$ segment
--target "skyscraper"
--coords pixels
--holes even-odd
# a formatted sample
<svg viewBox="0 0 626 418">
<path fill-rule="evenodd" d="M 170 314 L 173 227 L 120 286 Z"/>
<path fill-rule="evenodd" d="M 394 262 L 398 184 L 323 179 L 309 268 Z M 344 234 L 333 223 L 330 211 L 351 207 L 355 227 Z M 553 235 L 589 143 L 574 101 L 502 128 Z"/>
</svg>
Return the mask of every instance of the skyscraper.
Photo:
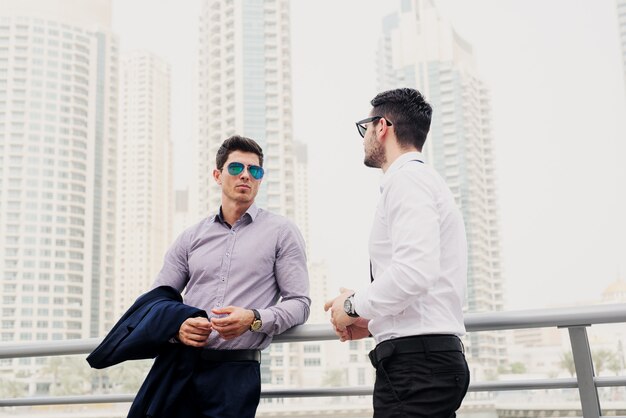
<svg viewBox="0 0 626 418">
<path fill-rule="evenodd" d="M 172 236 L 175 237 L 179 236 L 183 231 L 194 223 L 195 216 L 192 220 L 191 218 L 189 208 L 189 192 L 188 188 L 183 190 L 175 190 L 173 225 L 173 232 Z"/>
<path fill-rule="evenodd" d="M 419 89 L 433 106 L 433 119 L 424 152 L 427 159 L 445 179 L 462 211 L 467 231 L 469 250 L 467 312 L 499 311 L 503 309 L 503 287 L 500 260 L 499 226 L 495 185 L 494 158 L 489 90 L 477 74 L 471 45 L 458 35 L 447 21 L 440 16 L 432 0 L 400 0 L 400 11 L 385 18 L 379 49 L 378 76 L 380 90 L 409 86 Z M 472 333 L 466 340 L 469 356 L 473 358 L 473 364 L 481 364 L 480 372 L 495 373 L 499 364 L 505 361 L 505 340 L 503 335 L 496 333 Z"/>
<path fill-rule="evenodd" d="M 626 88 L 626 0 L 617 0 L 617 10 L 618 26 L 618 30 L 620 38 L 620 42 L 622 55 L 622 60 L 624 79 L 624 84 Z"/>
<path fill-rule="evenodd" d="M 121 59 L 120 94 L 120 139 L 118 145 L 117 219 L 116 292 L 117 316 L 121 315 L 139 295 L 148 290 L 161 267 L 164 255 L 171 242 L 171 235 L 174 201 L 172 165 L 172 147 L 170 139 L 170 65 L 149 52 L 135 51 L 123 55 Z"/>
<path fill-rule="evenodd" d="M 205 0 L 200 17 L 195 126 L 194 172 L 190 189 L 190 205 L 192 213 L 199 219 L 219 209 L 221 194 L 212 177 L 217 149 L 227 137 L 237 134 L 249 137 L 257 141 L 264 150 L 266 175 L 256 200 L 260 207 L 288 217 L 298 225 L 304 237 L 308 240 L 308 199 L 306 146 L 293 142 L 292 124 L 291 49 L 289 0 L 268 1 L 256 0 Z M 305 344 L 286 343 L 273 345 L 263 353 L 262 372 L 263 383 L 279 387 L 294 385 L 299 386 L 310 379 L 312 372 L 320 376 L 323 368 L 320 343 Z M 321 311 L 321 305 L 314 309 Z M 296 195 L 296 182 L 299 187 Z"/>
<path fill-rule="evenodd" d="M 44 0 L 4 0 L 0 9 L 0 235 L 1 341 L 57 340 L 100 336 L 113 325 L 113 289 L 114 259 L 118 60 L 117 42 L 110 32 L 111 0 L 62 0 L 51 2 Z"/>
<path fill-rule="evenodd" d="M 294 173 L 293 177 L 294 203 L 294 221 L 299 228 L 307 244 L 307 256 L 309 253 L 310 238 L 309 229 L 309 190 L 308 149 L 306 144 L 302 142 L 294 142 Z"/>
<path fill-rule="evenodd" d="M 192 212 L 200 218 L 218 209 L 221 195 L 212 177 L 217 149 L 226 138 L 234 134 L 244 135 L 258 141 L 264 151 L 266 176 L 257 198 L 259 206 L 294 219 L 292 112 L 290 31 L 289 1 L 285 0 L 267 2 L 260 0 L 204 0 L 200 19 L 196 97 L 194 171 L 190 193 Z"/>
</svg>

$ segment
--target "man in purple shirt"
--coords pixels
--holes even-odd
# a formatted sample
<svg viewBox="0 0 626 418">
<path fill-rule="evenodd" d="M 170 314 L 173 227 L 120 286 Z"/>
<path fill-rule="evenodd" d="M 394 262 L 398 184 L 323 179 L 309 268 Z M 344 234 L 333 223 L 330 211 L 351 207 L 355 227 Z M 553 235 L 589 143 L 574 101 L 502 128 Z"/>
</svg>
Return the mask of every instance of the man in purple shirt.
<svg viewBox="0 0 626 418">
<path fill-rule="evenodd" d="M 254 417 L 260 397 L 260 351 L 271 343 L 273 336 L 307 320 L 310 306 L 309 287 L 304 241 L 297 227 L 287 219 L 258 208 L 254 202 L 264 175 L 262 148 L 252 139 L 234 135 L 223 142 L 217 153 L 213 177 L 222 190 L 221 206 L 217 214 L 212 215 L 186 230 L 179 236 L 166 255 L 163 266 L 152 287 L 168 285 L 184 292 L 184 303 L 207 310 L 210 318 L 189 318 L 181 326 L 176 339 L 187 346 L 203 347 L 201 364 L 194 375 L 189 400 L 197 404 L 198 417 Z"/>
</svg>

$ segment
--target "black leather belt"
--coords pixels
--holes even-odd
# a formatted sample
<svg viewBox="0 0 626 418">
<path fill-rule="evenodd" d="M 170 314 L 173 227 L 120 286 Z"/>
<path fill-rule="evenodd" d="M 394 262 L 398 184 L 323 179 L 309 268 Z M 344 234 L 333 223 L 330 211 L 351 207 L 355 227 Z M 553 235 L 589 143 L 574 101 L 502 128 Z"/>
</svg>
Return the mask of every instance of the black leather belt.
<svg viewBox="0 0 626 418">
<path fill-rule="evenodd" d="M 252 361 L 261 362 L 261 351 L 253 349 L 227 350 L 221 350 L 203 349 L 201 352 L 201 358 L 203 362 L 229 362 Z"/>
<path fill-rule="evenodd" d="M 385 359 L 397 354 L 440 352 L 449 352 L 451 351 L 464 352 L 464 348 L 462 342 L 457 336 L 451 335 L 436 335 L 424 335 L 398 338 L 381 342 L 368 354 L 372 365 L 376 368 L 379 363 Z"/>
</svg>

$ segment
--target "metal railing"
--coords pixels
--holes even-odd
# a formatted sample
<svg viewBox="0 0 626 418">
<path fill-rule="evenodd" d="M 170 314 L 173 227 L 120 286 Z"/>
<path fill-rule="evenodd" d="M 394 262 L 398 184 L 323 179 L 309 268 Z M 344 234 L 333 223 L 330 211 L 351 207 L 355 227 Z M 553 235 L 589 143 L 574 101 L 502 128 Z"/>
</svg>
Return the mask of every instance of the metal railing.
<svg viewBox="0 0 626 418">
<path fill-rule="evenodd" d="M 602 416 L 597 388 L 626 386 L 626 376 L 608 377 L 597 377 L 594 373 L 593 362 L 587 334 L 587 327 L 596 324 L 626 323 L 626 304 L 605 305 L 581 307 L 472 314 L 467 314 L 465 318 L 467 332 L 506 330 L 549 327 L 568 328 L 576 374 L 576 378 L 532 379 L 472 383 L 469 388 L 469 392 L 484 392 L 541 389 L 557 389 L 578 388 L 582 410 L 584 418 L 598 418 Z M 100 343 L 101 338 L 79 340 L 51 341 L 24 344 L 6 343 L 0 344 L 0 359 L 83 354 L 89 353 Z M 0 407 L 75 404 L 132 402 L 134 394 L 63 396 L 49 397 L 32 397 L 9 399 L 0 399 Z M 277 389 L 265 389 L 260 395 L 264 398 L 317 397 L 351 396 L 372 395 L 372 387 L 346 387 L 342 388 Z M 274 343 L 337 340 L 329 325 L 303 325 L 294 328 L 274 338 Z"/>
</svg>

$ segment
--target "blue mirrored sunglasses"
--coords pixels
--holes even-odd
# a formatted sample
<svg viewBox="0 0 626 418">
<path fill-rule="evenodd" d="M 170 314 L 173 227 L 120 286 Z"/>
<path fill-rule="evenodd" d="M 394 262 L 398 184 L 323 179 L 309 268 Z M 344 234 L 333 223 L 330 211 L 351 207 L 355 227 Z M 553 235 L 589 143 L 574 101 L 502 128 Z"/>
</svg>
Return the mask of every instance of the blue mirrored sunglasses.
<svg viewBox="0 0 626 418">
<path fill-rule="evenodd" d="M 233 176 L 237 176 L 241 174 L 246 166 L 242 163 L 238 162 L 233 162 L 227 165 L 227 169 L 228 173 Z M 255 165 L 248 165 L 247 168 L 250 174 L 254 179 L 259 180 L 263 178 L 264 174 L 264 170 L 262 167 Z"/>
</svg>

